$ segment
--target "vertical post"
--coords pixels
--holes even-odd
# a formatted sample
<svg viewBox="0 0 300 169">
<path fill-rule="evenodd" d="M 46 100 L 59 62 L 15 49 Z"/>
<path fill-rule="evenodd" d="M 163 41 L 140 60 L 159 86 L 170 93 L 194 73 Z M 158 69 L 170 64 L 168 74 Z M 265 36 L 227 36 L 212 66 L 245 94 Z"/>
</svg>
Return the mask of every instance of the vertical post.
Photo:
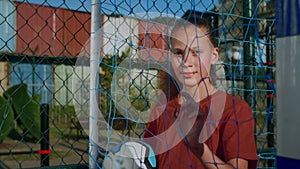
<svg viewBox="0 0 300 169">
<path fill-rule="evenodd" d="M 245 64 L 244 71 L 244 90 L 245 88 L 244 97 L 245 99 L 252 108 L 254 111 L 255 107 L 255 93 L 253 92 L 254 82 L 253 77 L 254 71 L 253 67 L 255 58 L 254 41 L 254 21 L 250 19 L 252 17 L 254 8 L 254 1 L 250 0 L 244 0 L 243 3 L 243 16 L 245 17 L 244 22 L 244 33 L 244 41 L 243 45 L 244 55 L 244 66 Z"/>
<path fill-rule="evenodd" d="M 299 168 L 300 164 L 300 148 L 299 144 L 300 140 L 299 129 L 299 121 L 300 117 L 299 108 L 299 98 L 300 92 L 299 88 L 300 84 L 300 69 L 299 65 L 300 61 L 300 50 L 299 46 L 300 42 L 300 9 L 299 0 L 275 0 L 276 10 L 276 83 L 276 129 L 277 133 L 276 138 L 276 155 L 277 169 Z"/>
<path fill-rule="evenodd" d="M 274 79 L 272 71 L 272 67 L 274 64 L 270 47 L 271 42 L 272 43 L 271 38 L 271 37 L 267 39 L 266 54 L 266 60 L 268 67 L 266 71 L 267 74 L 269 78 L 268 77 L 267 84 L 267 91 L 268 89 L 267 96 L 267 113 L 268 117 L 267 122 L 267 133 L 268 131 L 267 140 L 268 148 L 274 148 L 274 132 L 273 113 L 272 115 L 273 109 L 273 103 L 272 98 L 273 100 L 274 95 L 272 90 L 275 89 L 271 86 L 273 86 L 273 79 Z M 274 163 L 274 160 L 270 159 L 269 161 L 268 159 L 268 167 L 272 167 Z M 265 34 L 268 35 L 268 33 Z"/>
<path fill-rule="evenodd" d="M 34 60 L 32 64 L 31 62 L 32 66 L 31 64 L 32 68 L 32 85 L 31 83 L 32 87 L 32 96 L 34 96 L 35 92 L 35 74 L 36 68 L 34 67 L 36 67 L 35 63 L 35 59 L 32 60 Z"/>
<path fill-rule="evenodd" d="M 101 40 L 101 30 L 98 29 L 100 29 L 102 24 L 101 7 L 100 0 L 92 0 L 91 13 L 91 24 L 90 55 L 91 53 L 90 60 L 90 97 L 89 120 L 89 168 L 96 168 L 97 164 L 98 148 L 98 135 L 99 135 L 97 123 L 98 119 L 98 99 L 97 92 L 99 81 L 99 74 L 98 70 L 100 62 L 100 58 Z"/>
<path fill-rule="evenodd" d="M 49 149 L 49 113 L 49 105 L 47 104 L 42 104 L 40 108 L 41 114 L 41 138 L 40 149 L 38 153 L 41 155 L 41 167 L 44 167 L 49 166 L 49 155 L 51 152 Z"/>
</svg>

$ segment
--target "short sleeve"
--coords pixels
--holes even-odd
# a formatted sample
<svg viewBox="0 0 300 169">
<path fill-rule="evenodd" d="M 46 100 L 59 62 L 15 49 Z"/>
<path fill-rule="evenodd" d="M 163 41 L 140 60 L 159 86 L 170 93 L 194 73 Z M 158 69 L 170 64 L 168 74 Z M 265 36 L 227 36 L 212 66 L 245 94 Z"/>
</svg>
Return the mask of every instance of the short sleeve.
<svg viewBox="0 0 300 169">
<path fill-rule="evenodd" d="M 149 121 L 146 126 L 146 128 L 144 134 L 144 138 L 147 138 L 155 136 L 165 131 L 167 127 L 163 125 L 167 118 L 171 115 L 167 113 L 170 112 L 174 112 L 175 108 L 176 109 L 177 104 L 176 100 L 172 99 L 167 105 L 168 106 L 164 107 L 163 104 L 158 103 L 152 111 L 150 116 Z"/>
<path fill-rule="evenodd" d="M 222 128 L 223 132 L 222 137 L 222 144 L 224 156 L 225 160 L 228 161 L 234 158 L 241 158 L 247 160 L 249 165 L 248 169 L 256 168 L 257 158 L 257 154 L 255 141 L 254 136 L 254 120 L 251 109 L 247 103 L 241 100 L 237 99 L 232 103 L 232 107 L 228 113 L 230 114 L 229 117 L 223 125 Z"/>
<path fill-rule="evenodd" d="M 152 121 L 147 123 L 146 128 L 144 134 L 144 136 L 142 137 L 147 138 L 152 137 L 156 135 L 157 133 L 157 128 L 158 120 L 160 119 L 156 119 Z M 150 119 L 152 119 L 154 115 L 152 113 Z"/>
</svg>

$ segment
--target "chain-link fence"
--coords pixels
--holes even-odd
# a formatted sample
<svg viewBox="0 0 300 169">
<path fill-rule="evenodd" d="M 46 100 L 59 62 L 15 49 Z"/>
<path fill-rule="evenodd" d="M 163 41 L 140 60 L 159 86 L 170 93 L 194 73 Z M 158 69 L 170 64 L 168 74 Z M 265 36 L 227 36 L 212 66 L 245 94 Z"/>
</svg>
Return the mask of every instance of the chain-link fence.
<svg viewBox="0 0 300 169">
<path fill-rule="evenodd" d="M 133 110 L 139 112 L 148 110 L 151 105 L 150 93 L 160 87 L 169 99 L 177 89 L 175 85 L 169 85 L 170 81 L 161 84 L 161 79 L 168 79 L 167 74 L 156 67 L 150 67 L 146 62 L 140 63 L 135 58 L 151 56 L 158 60 L 163 58 L 161 51 L 168 51 L 168 30 L 172 28 L 174 22 L 188 10 L 206 12 L 214 17 L 220 54 L 220 59 L 215 69 L 224 72 L 224 76 L 217 76 L 215 86 L 247 101 L 252 108 L 255 119 L 255 133 L 256 143 L 259 160 L 257 168 L 275 168 L 276 139 L 275 116 L 276 95 L 275 90 L 275 11 L 274 2 L 265 0 L 233 1 L 210 0 L 192 1 L 139 1 L 135 0 L 117 1 L 101 0 L 100 5 L 101 23 L 101 62 L 99 66 L 99 109 L 106 122 L 116 130 L 120 135 L 139 138 L 143 136 L 146 124 L 132 121 L 130 117 L 119 112 L 118 105 L 122 109 Z M 89 138 L 84 129 L 88 127 L 78 120 L 78 115 L 89 106 L 89 47 L 91 27 L 91 0 L 62 1 L 48 0 L 28 0 L 24 1 L 0 0 L 0 88 L 1 102 L 0 113 L 1 117 L 0 128 L 0 168 L 31 168 L 45 166 L 86 167 L 89 161 Z M 118 75 L 128 77 L 122 82 L 116 82 L 114 74 L 121 70 L 119 66 L 125 60 L 135 63 L 135 68 L 130 68 L 131 72 Z M 108 137 L 100 147 L 98 159 L 94 159 L 101 166 L 102 159 L 109 153 L 102 148 L 115 141 Z M 126 84 L 126 89 L 122 91 L 130 104 L 118 102 L 122 99 L 111 91 L 121 84 Z M 99 124 L 100 131 L 105 130 L 107 126 Z"/>
</svg>

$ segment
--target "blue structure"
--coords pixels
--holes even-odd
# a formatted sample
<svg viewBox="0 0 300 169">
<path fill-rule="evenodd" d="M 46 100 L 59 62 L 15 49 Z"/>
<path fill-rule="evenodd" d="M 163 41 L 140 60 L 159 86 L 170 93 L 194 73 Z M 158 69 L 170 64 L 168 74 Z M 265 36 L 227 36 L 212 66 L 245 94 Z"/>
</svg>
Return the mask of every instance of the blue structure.
<svg viewBox="0 0 300 169">
<path fill-rule="evenodd" d="M 15 28 L 16 22 L 16 7 L 14 6 L 14 2 L 9 0 L 0 0 L 0 31 L 0 51 L 9 52 L 15 52 L 16 48 L 16 32 Z"/>
<path fill-rule="evenodd" d="M 277 31 L 276 48 L 277 96 L 277 169 L 293 169 L 300 168 L 300 134 L 299 130 L 300 112 L 299 102 L 300 90 L 299 88 L 300 84 L 300 42 L 300 4 L 299 0 L 278 0 L 275 2 L 277 10 Z"/>
<path fill-rule="evenodd" d="M 52 69 L 51 65 L 47 65 L 39 64 L 34 65 L 30 64 L 10 63 L 9 78 L 10 85 L 13 85 L 22 83 L 26 83 L 28 86 L 29 95 L 31 96 L 34 94 L 40 94 L 42 97 L 41 104 L 45 103 L 50 104 L 52 103 L 53 85 L 53 76 Z"/>
</svg>

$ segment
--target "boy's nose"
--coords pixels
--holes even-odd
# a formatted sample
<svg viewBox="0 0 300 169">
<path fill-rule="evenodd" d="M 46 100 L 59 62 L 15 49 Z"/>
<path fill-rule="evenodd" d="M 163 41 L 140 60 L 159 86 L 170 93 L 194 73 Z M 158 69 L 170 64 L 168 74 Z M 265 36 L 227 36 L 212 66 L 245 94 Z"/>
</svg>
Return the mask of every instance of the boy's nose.
<svg viewBox="0 0 300 169">
<path fill-rule="evenodd" d="M 183 63 L 183 65 L 187 67 L 191 67 L 192 65 L 195 61 L 195 60 L 192 55 L 190 51 L 186 51 L 188 52 L 185 52 Z"/>
</svg>

